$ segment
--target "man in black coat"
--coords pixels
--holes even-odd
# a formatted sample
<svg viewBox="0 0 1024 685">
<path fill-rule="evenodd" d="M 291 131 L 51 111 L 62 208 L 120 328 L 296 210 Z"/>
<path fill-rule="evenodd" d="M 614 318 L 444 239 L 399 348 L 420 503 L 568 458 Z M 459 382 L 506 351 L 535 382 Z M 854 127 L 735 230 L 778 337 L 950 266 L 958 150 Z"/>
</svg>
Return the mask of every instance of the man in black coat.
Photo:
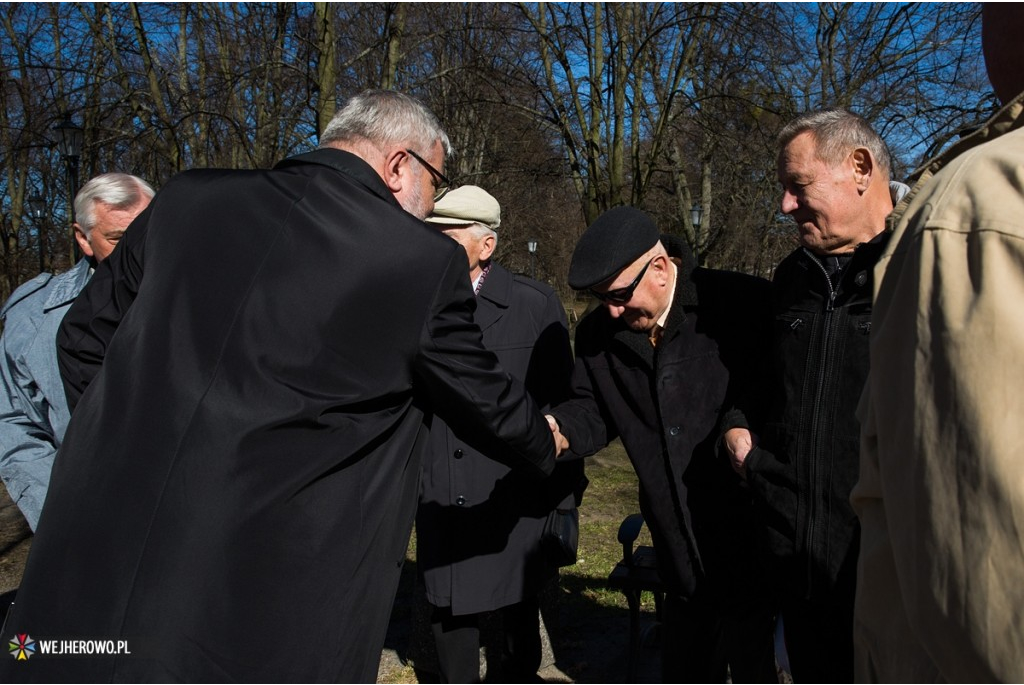
<svg viewBox="0 0 1024 685">
<path fill-rule="evenodd" d="M 842 109 L 808 112 L 788 124 L 779 135 L 778 175 L 782 190 L 781 209 L 796 221 L 801 245 L 780 263 L 773 278 L 771 349 L 759 389 L 728 418 L 724 444 L 753 491 L 760 512 L 761 541 L 780 592 L 781 611 L 792 675 L 799 682 L 853 682 L 853 616 L 860 529 L 849 499 L 859 471 L 860 424 L 855 414 L 868 374 L 874 268 L 890 236 L 884 226 L 902 184 L 890 184 L 891 158 L 884 142 L 863 118 Z"/>
<path fill-rule="evenodd" d="M 441 172 L 449 141 L 432 114 L 416 100 L 394 92 L 372 91 L 352 98 L 325 129 L 319 150 L 286 160 L 270 171 L 191 170 L 169 181 L 105 263 L 66 317 L 58 344 L 70 401 L 81 395 L 55 466 L 48 499 L 8 629 L 36 640 L 121 640 L 130 654 L 5 660 L 0 680 L 373 682 L 415 509 L 426 416 L 431 407 L 447 407 L 475 422 L 490 450 L 542 474 L 553 468 L 554 445 L 548 424 L 520 385 L 511 381 L 481 342 L 462 249 L 421 222 L 448 181 Z"/>
<path fill-rule="evenodd" d="M 663 682 L 725 682 L 728 665 L 733 682 L 775 681 L 772 609 L 755 562 L 749 493 L 716 448 L 722 411 L 739 391 L 734 380 L 745 377 L 758 360 L 757 349 L 767 305 L 767 281 L 744 275 L 698 268 L 690 251 L 677 239 L 660 235 L 652 219 L 639 210 L 622 206 L 604 213 L 587 229 L 574 250 L 568 281 L 575 289 L 588 290 L 605 304 L 582 320 L 576 332 L 576 362 L 570 400 L 551 412 L 571 446 L 566 456 L 592 454 L 620 436 L 640 481 L 640 506 L 653 538 L 661 578 L 668 587 L 663 638 Z"/>
<path fill-rule="evenodd" d="M 417 519 L 417 564 L 422 571 L 427 597 L 433 608 L 431 621 L 443 683 L 479 682 L 480 617 L 482 613 L 501 609 L 505 651 L 502 666 L 503 674 L 515 682 L 535 681 L 541 660 L 538 596 L 548 581 L 557 574 L 559 561 L 544 556 L 541 540 L 547 516 L 567 516 L 575 523 L 576 497 L 585 485 L 581 461 L 559 464 L 550 478 L 540 481 L 525 475 L 478 446 L 472 427 L 455 418 L 447 422 L 436 416 L 432 424 Z M 491 258 L 496 248 L 501 207 L 495 198 L 481 188 L 470 185 L 453 190 L 437 203 L 427 222 L 461 244 L 466 251 L 477 304 L 475 319 L 482 330 L 484 345 L 495 352 L 504 370 L 523 382 L 536 402 L 544 407 L 566 398 L 573 364 L 564 308 L 552 288 L 529 278 L 511 274 Z"/>
</svg>

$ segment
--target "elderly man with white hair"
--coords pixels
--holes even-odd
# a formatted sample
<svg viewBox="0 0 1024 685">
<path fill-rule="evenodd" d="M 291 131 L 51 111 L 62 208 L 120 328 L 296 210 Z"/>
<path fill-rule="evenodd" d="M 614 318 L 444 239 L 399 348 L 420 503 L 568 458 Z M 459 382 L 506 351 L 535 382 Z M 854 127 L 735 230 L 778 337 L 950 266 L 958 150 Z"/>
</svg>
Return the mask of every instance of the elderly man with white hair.
<svg viewBox="0 0 1024 685">
<path fill-rule="evenodd" d="M 88 281 L 97 263 L 109 256 L 131 222 L 148 206 L 155 191 L 141 178 L 121 173 L 106 173 L 92 179 L 84 185 L 75 198 L 75 237 L 85 257 L 71 269 L 59 276 L 44 272 L 15 290 L 0 312 L 5 328 L 0 343 L 0 477 L 32 530 L 36 529 L 48 487 L 51 469 L 70 417 L 58 368 L 55 344 L 58 327 L 73 301 Z"/>
</svg>

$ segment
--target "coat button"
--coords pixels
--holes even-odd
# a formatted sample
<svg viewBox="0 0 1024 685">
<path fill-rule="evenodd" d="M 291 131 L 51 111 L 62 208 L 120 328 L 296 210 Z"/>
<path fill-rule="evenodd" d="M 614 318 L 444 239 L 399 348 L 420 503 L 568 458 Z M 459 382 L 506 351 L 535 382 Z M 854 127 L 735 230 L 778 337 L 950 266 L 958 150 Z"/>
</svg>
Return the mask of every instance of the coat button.
<svg viewBox="0 0 1024 685">
<path fill-rule="evenodd" d="M 868 279 L 866 271 L 860 271 L 855 277 L 854 281 L 857 286 L 864 286 Z"/>
<path fill-rule="evenodd" d="M 466 503 L 466 499 L 464 496 L 460 495 L 455 499 L 455 504 L 460 507 L 465 505 Z"/>
<path fill-rule="evenodd" d="M 678 426 L 672 426 L 669 430 L 669 435 L 674 436 L 678 435 L 680 431 L 680 427 Z"/>
<path fill-rule="evenodd" d="M 456 449 L 453 453 L 453 457 L 456 459 L 461 459 L 463 456 L 463 450 L 459 449 Z"/>
</svg>

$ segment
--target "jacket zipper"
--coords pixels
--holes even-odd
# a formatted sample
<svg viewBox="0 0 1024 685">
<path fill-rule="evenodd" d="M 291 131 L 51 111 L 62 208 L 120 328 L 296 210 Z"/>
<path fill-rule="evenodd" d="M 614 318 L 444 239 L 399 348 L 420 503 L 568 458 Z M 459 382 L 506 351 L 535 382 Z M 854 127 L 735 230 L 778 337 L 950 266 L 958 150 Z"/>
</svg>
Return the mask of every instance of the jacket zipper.
<svg viewBox="0 0 1024 685">
<path fill-rule="evenodd" d="M 824 267 L 816 257 L 804 248 L 806 252 L 821 271 L 829 290 L 829 296 L 826 304 L 822 338 L 819 349 L 820 353 L 814 401 L 814 407 L 811 419 L 809 473 L 810 491 L 807 532 L 805 538 L 805 549 L 807 560 L 808 595 L 811 594 L 814 576 L 812 562 L 812 552 L 817 529 L 815 516 L 823 487 L 819 482 L 820 475 L 817 461 L 824 453 L 826 433 L 821 427 L 822 409 L 826 395 L 826 389 L 834 375 L 832 368 L 834 363 L 833 345 L 837 318 L 835 314 L 835 302 L 839 287 L 850 265 L 840 275 L 839 282 L 833 287 L 832 281 Z M 829 550 L 826 535 L 824 557 L 827 565 Z"/>
</svg>

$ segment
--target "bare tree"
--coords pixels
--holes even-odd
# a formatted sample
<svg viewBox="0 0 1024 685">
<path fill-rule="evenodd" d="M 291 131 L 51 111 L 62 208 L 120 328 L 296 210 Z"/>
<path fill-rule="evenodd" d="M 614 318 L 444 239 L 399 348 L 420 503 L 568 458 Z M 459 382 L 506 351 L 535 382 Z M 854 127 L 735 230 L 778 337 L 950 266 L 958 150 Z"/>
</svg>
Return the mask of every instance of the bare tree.
<svg viewBox="0 0 1024 685">
<path fill-rule="evenodd" d="M 61 270 L 71 265 L 71 197 L 63 162 L 54 145 L 56 124 L 69 115 L 84 128 L 81 178 L 112 169 L 136 173 L 158 186 L 173 173 L 197 166 L 260 168 L 312 147 L 342 98 L 369 87 L 397 88 L 419 96 L 440 114 L 459 153 L 448 165 L 456 178 L 486 187 L 500 199 L 505 213 L 498 258 L 515 270 L 528 271 L 527 240 L 539 240 L 538 275 L 556 286 L 563 284 L 571 250 L 583 228 L 609 207 L 628 203 L 654 214 L 663 230 L 683 235 L 704 264 L 767 273 L 791 245 L 791 234 L 776 205 L 774 135 L 789 118 L 806 109 L 845 105 L 866 116 L 890 143 L 901 175 L 991 112 L 995 102 L 981 74 L 976 5 L 963 3 L 910 4 L 606 3 L 324 3 L 302 4 L 25 3 L 0 5 L 0 272 L 0 296 L 41 268 Z M 27 199 L 44 195 L 46 221 L 30 221 Z M 693 206 L 701 208 L 700 221 L 690 219 Z"/>
</svg>

